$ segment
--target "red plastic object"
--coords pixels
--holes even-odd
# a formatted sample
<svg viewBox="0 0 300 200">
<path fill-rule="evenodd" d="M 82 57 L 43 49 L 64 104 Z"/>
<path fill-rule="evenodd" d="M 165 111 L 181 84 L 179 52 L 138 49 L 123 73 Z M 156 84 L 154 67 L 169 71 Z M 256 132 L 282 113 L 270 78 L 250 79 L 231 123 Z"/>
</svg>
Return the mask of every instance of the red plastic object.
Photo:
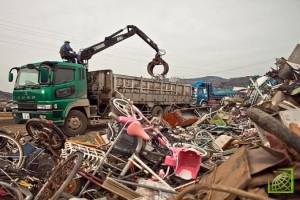
<svg viewBox="0 0 300 200">
<path fill-rule="evenodd" d="M 173 157 L 175 156 L 166 156 L 164 162 L 165 165 L 169 166 L 176 167 L 176 158 Z"/>
<path fill-rule="evenodd" d="M 150 140 L 150 136 L 145 132 L 140 122 L 139 121 L 135 121 L 131 123 L 130 124 L 127 129 L 127 131 L 128 135 L 140 137 L 145 140 Z"/>
<path fill-rule="evenodd" d="M 165 157 L 164 164 L 168 166 L 171 166 L 175 168 L 177 163 L 178 152 L 183 148 L 179 147 L 181 148 L 177 147 L 170 147 L 171 152 L 172 150 L 172 154 L 170 157 L 169 155 Z"/>
<path fill-rule="evenodd" d="M 197 178 L 197 175 L 200 169 L 201 161 L 202 161 L 200 152 L 192 148 L 176 147 L 171 147 L 172 155 L 173 156 L 166 156 L 164 162 L 165 165 L 173 167 L 175 170 L 175 175 L 183 179 L 188 180 Z"/>
<path fill-rule="evenodd" d="M 178 153 L 177 162 L 175 170 L 175 174 L 179 177 L 186 180 L 195 179 L 200 169 L 201 161 L 201 153 L 196 150 L 191 148 L 185 149 L 187 148 L 182 148 Z"/>
</svg>

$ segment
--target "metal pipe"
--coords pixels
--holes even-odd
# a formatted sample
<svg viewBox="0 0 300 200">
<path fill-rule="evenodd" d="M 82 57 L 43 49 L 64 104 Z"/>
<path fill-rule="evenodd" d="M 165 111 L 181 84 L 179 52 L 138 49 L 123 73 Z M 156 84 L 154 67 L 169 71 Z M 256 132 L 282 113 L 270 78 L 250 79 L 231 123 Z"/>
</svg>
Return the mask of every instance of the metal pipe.
<svg viewBox="0 0 300 200">
<path fill-rule="evenodd" d="M 288 147 L 292 147 L 294 149 L 299 153 L 300 153 L 300 137 L 295 134 L 294 134 L 278 120 L 269 114 L 257 108 L 252 108 L 248 109 L 247 114 L 250 118 L 253 121 L 260 127 L 264 130 L 265 130 L 274 135 L 284 142 Z"/>
<path fill-rule="evenodd" d="M 133 159 L 136 161 L 144 168 L 149 172 L 163 184 L 167 187 L 171 189 L 171 190 L 175 190 L 167 183 L 158 175 L 149 167 L 138 157 L 135 155 L 133 155 Z"/>
</svg>

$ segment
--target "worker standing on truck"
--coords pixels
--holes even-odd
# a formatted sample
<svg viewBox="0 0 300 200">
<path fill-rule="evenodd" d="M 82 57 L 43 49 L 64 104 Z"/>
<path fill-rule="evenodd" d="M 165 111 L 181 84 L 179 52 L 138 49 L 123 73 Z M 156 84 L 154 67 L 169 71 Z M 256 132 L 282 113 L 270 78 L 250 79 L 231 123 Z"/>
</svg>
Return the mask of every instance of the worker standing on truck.
<svg viewBox="0 0 300 200">
<path fill-rule="evenodd" d="M 61 48 L 60 49 L 60 54 L 62 59 L 65 59 L 70 62 L 76 63 L 76 60 L 77 56 L 76 52 L 74 52 L 70 45 L 70 42 L 69 41 L 65 41 Z"/>
</svg>

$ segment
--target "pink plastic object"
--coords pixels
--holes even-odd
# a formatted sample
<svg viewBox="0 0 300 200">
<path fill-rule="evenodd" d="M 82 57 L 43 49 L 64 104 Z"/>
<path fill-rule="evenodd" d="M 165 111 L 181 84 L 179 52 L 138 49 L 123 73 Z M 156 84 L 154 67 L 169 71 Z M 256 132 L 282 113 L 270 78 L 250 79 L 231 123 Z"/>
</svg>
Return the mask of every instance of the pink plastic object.
<svg viewBox="0 0 300 200">
<path fill-rule="evenodd" d="M 187 148 L 182 148 L 178 153 L 177 162 L 175 170 L 175 174 L 179 177 L 186 180 L 195 179 L 200 169 L 201 161 L 201 153 L 196 150 L 191 148 L 185 149 Z"/>
<path fill-rule="evenodd" d="M 150 136 L 145 132 L 140 122 L 139 121 L 135 121 L 131 123 L 130 124 L 127 129 L 127 131 L 128 135 L 140 137 L 145 140 L 150 140 Z"/>
<path fill-rule="evenodd" d="M 183 149 L 180 147 L 181 148 L 177 147 L 170 147 L 170 149 L 172 152 L 172 156 L 169 156 L 169 155 L 165 157 L 164 164 L 168 166 L 174 167 L 175 168 L 177 163 L 177 159 L 179 151 L 180 151 Z"/>
<path fill-rule="evenodd" d="M 166 156 L 164 162 L 165 165 L 173 167 L 176 167 L 176 158 L 173 156 Z"/>
<path fill-rule="evenodd" d="M 124 124 L 128 123 L 129 124 L 137 120 L 133 117 L 119 116 L 117 118 L 117 121 L 123 123 Z"/>
</svg>

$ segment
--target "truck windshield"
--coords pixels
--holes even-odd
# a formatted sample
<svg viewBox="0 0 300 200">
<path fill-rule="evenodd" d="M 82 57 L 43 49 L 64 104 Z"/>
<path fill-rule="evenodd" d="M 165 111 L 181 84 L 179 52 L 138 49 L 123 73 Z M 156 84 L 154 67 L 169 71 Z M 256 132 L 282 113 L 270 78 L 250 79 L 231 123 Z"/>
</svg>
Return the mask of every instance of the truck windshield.
<svg viewBox="0 0 300 200">
<path fill-rule="evenodd" d="M 39 73 L 37 69 L 21 68 L 18 73 L 17 79 L 16 81 L 15 88 L 21 87 L 24 86 L 32 86 L 39 85 L 38 81 Z"/>
</svg>

